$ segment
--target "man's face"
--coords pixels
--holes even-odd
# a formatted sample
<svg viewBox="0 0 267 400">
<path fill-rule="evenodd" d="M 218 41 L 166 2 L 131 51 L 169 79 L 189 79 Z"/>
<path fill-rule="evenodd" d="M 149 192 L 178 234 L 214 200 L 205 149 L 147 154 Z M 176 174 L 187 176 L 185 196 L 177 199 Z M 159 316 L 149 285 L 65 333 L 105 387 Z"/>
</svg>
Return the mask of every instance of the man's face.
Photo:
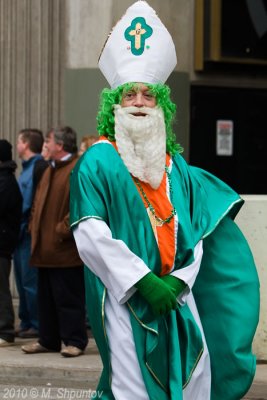
<svg viewBox="0 0 267 400">
<path fill-rule="evenodd" d="M 156 98 L 145 84 L 138 83 L 131 90 L 123 92 L 121 104 L 114 104 L 114 112 L 115 122 L 114 127 L 115 137 L 119 153 L 126 166 L 131 174 L 140 180 L 149 184 L 154 189 L 158 188 L 162 180 L 165 168 L 166 154 L 166 130 L 163 109 L 157 105 Z"/>
<path fill-rule="evenodd" d="M 42 147 L 42 151 L 41 154 L 45 160 L 49 160 L 48 150 L 46 144 L 45 140 Z"/>
<path fill-rule="evenodd" d="M 133 106 L 139 108 L 145 107 L 154 108 L 156 105 L 156 100 L 155 96 L 151 94 L 150 89 L 142 83 L 138 83 L 137 85 L 133 87 L 130 91 L 123 93 L 122 97 L 121 106 L 124 107 L 129 107 Z M 147 115 L 141 112 L 137 112 L 132 115 L 139 116 L 144 116 Z"/>
<path fill-rule="evenodd" d="M 19 157 L 23 159 L 25 154 L 26 149 L 29 147 L 28 142 L 23 140 L 23 135 L 21 134 L 18 135 L 17 144 L 17 152 Z"/>
<path fill-rule="evenodd" d="M 57 143 L 55 141 L 53 132 L 50 132 L 46 138 L 45 141 L 45 146 L 47 150 L 47 157 L 52 160 L 56 160 L 56 159 L 60 158 L 59 155 L 61 153 L 63 146 L 63 144 Z"/>
</svg>

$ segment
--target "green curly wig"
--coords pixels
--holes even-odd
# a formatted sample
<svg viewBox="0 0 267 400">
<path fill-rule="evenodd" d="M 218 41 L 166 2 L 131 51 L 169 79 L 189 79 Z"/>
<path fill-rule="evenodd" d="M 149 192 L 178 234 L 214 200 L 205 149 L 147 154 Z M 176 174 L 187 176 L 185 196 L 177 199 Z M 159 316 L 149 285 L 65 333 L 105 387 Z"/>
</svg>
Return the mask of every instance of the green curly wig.
<svg viewBox="0 0 267 400">
<path fill-rule="evenodd" d="M 136 83 L 126 83 L 113 90 L 106 88 L 101 92 L 100 99 L 100 104 L 99 111 L 97 115 L 97 122 L 98 126 L 97 128 L 100 135 L 106 136 L 109 140 L 114 141 L 115 139 L 114 125 L 115 121 L 113 109 L 113 105 L 121 103 L 123 93 L 132 90 Z M 164 113 L 167 137 L 166 144 L 167 152 L 172 156 L 183 151 L 183 149 L 180 145 L 176 143 L 176 138 L 172 128 L 172 124 L 176 110 L 176 105 L 170 100 L 170 89 L 167 85 L 161 84 L 145 84 L 150 90 L 152 95 L 156 97 L 158 107 L 161 107 Z"/>
</svg>

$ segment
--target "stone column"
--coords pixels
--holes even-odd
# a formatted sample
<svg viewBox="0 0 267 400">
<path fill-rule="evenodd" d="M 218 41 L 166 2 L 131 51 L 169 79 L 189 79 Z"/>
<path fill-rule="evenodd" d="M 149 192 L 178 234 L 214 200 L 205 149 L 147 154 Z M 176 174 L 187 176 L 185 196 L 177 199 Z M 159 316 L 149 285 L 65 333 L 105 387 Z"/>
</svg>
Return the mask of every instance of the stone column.
<svg viewBox="0 0 267 400">
<path fill-rule="evenodd" d="M 62 93 L 63 83 L 63 75 L 65 59 L 65 0 L 0 0 L 0 136 L 6 138 L 15 144 L 17 132 L 22 128 L 35 127 L 45 131 L 53 125 L 57 125 L 62 121 L 63 109 Z"/>
</svg>

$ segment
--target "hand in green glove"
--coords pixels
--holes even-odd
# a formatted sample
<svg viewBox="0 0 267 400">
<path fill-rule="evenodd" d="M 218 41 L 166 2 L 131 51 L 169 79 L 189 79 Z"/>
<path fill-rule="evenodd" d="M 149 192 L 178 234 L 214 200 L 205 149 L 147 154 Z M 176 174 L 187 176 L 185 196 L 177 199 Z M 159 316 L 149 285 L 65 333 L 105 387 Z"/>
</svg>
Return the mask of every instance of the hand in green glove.
<svg viewBox="0 0 267 400">
<path fill-rule="evenodd" d="M 172 288 L 153 273 L 151 271 L 135 284 L 140 293 L 152 307 L 153 312 L 156 316 L 166 314 L 171 310 L 176 308 L 177 306 L 176 296 L 173 288 Z"/>
<path fill-rule="evenodd" d="M 171 275 L 166 275 L 159 278 L 171 288 L 173 289 L 176 297 L 177 298 L 184 289 L 185 289 L 186 285 L 183 281 L 176 277 Z"/>
</svg>

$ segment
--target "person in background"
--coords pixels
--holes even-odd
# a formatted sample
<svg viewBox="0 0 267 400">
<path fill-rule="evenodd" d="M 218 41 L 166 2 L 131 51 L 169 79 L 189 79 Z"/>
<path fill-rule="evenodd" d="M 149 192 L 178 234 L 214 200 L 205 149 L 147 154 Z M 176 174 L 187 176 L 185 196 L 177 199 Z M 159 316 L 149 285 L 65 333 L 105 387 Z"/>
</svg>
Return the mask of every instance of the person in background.
<svg viewBox="0 0 267 400">
<path fill-rule="evenodd" d="M 87 281 L 92 303 L 88 309 L 91 327 L 103 361 L 103 370 L 97 390 L 104 399 L 129 400 L 190 400 L 241 399 L 250 387 L 255 373 L 255 358 L 251 348 L 259 316 L 259 282 L 254 260 L 246 240 L 233 220 L 244 201 L 229 186 L 204 170 L 188 165 L 181 155 L 182 150 L 171 128 L 177 106 L 170 100 L 170 88 L 164 83 L 176 65 L 176 52 L 171 36 L 154 11 L 145 1 L 139 0 L 131 6 L 113 29 L 106 42 L 99 59 L 99 67 L 112 88 L 103 89 L 98 116 L 98 132 L 103 136 L 78 161 L 71 176 L 70 222 L 80 256 L 87 268 Z"/>
<path fill-rule="evenodd" d="M 55 351 L 66 357 L 74 357 L 82 355 L 88 343 L 86 328 L 85 297 L 83 263 L 79 257 L 75 243 L 69 224 L 69 180 L 70 174 L 78 159 L 77 153 L 76 132 L 70 127 L 66 126 L 52 129 L 47 133 L 45 141 L 50 161 L 37 188 L 30 223 L 30 230 L 32 238 L 31 263 L 38 272 L 38 299 L 39 321 L 39 341 L 22 346 L 22 351 L 28 354 L 51 352 Z M 62 341 L 65 345 L 62 349 Z"/>
<path fill-rule="evenodd" d="M 18 155 L 22 160 L 22 171 L 18 179 L 19 186 L 23 197 L 23 207 L 20 231 L 19 242 L 14 253 L 14 267 L 16 284 L 19 296 L 19 306 L 18 315 L 20 320 L 20 324 L 17 331 L 17 336 L 21 338 L 27 338 L 38 337 L 38 320 L 37 297 L 37 274 L 35 269 L 30 267 L 29 263 L 31 248 L 31 237 L 28 228 L 29 220 L 34 197 L 34 192 L 38 182 L 34 182 L 34 172 L 36 163 L 42 159 L 41 153 L 44 140 L 42 131 L 38 129 L 26 128 L 19 132 L 17 140 L 17 151 Z"/>
<path fill-rule="evenodd" d="M 16 163 L 12 159 L 12 145 L 4 139 L 0 141 L 0 347 L 8 346 L 13 344 L 15 339 L 14 320 L 14 312 L 9 282 L 11 266 L 12 255 L 19 238 L 20 224 L 22 209 L 22 197 L 15 175 L 15 171 L 17 167 Z"/>
<path fill-rule="evenodd" d="M 99 138 L 99 136 L 89 135 L 87 135 L 82 137 L 78 154 L 79 154 L 80 157 L 93 143 L 95 143 Z"/>
<path fill-rule="evenodd" d="M 42 158 L 38 159 L 35 163 L 34 169 L 33 172 L 33 192 L 35 193 L 37 186 L 46 168 L 48 167 L 49 163 L 49 157 L 48 152 L 45 141 L 44 141 L 41 152 Z"/>
<path fill-rule="evenodd" d="M 47 147 L 46 142 L 44 142 L 43 145 L 41 154 L 44 160 L 49 161 L 49 153 Z"/>
</svg>

